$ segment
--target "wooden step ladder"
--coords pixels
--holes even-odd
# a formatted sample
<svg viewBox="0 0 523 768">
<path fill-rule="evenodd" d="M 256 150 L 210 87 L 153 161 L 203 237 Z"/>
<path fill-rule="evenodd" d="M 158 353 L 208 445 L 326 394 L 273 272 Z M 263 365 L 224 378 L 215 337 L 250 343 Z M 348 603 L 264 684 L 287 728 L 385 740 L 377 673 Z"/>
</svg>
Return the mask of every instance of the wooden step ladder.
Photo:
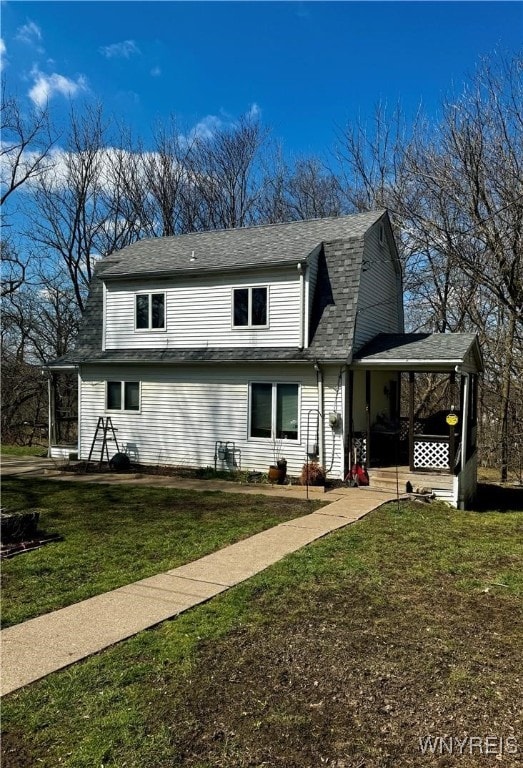
<svg viewBox="0 0 523 768">
<path fill-rule="evenodd" d="M 108 463 L 110 460 L 108 446 L 109 441 L 114 442 L 116 447 L 116 451 L 119 452 L 119 448 L 116 435 L 117 430 L 113 425 L 111 417 L 99 417 L 90 450 L 88 459 L 88 463 L 91 459 L 95 448 L 96 443 L 102 441 L 99 463 L 100 468 L 104 457 L 104 450 L 106 454 Z"/>
</svg>

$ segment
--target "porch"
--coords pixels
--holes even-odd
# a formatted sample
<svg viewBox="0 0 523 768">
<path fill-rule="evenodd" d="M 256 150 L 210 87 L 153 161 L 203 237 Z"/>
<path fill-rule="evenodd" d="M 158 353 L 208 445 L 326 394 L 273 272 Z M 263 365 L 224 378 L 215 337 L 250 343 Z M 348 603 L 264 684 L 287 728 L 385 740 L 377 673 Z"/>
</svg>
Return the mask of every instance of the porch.
<svg viewBox="0 0 523 768">
<path fill-rule="evenodd" d="M 429 489 L 437 496 L 463 508 L 471 502 L 476 492 L 477 402 L 479 372 L 483 369 L 477 337 L 467 334 L 380 334 L 355 355 L 349 376 L 348 420 L 349 424 L 347 466 L 357 461 L 366 465 L 372 486 L 390 489 L 392 483 L 403 494 L 408 484 Z M 387 468 L 394 468 L 394 473 L 387 472 Z"/>
</svg>

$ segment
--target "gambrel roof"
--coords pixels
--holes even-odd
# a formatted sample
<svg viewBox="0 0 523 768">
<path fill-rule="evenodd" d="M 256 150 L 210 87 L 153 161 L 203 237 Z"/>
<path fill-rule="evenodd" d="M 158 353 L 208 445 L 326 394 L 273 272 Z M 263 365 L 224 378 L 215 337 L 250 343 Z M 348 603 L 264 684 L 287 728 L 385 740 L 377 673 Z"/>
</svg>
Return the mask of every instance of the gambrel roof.
<svg viewBox="0 0 523 768">
<path fill-rule="evenodd" d="M 51 365 L 57 366 L 70 364 L 104 362 L 152 363 L 157 362 L 262 362 L 351 361 L 359 286 L 365 243 L 365 234 L 378 222 L 382 222 L 394 252 L 394 266 L 400 270 L 387 211 L 375 211 L 340 217 L 190 234 L 140 241 L 102 259 L 97 265 L 75 350 Z M 319 266 L 312 313 L 309 346 L 303 349 L 244 347 L 225 348 L 127 349 L 102 351 L 103 317 L 103 281 L 180 276 L 185 280 L 207 274 L 268 268 L 279 269 L 307 262 L 310 256 L 319 253 Z"/>
<path fill-rule="evenodd" d="M 361 237 L 385 213 L 373 211 L 349 216 L 297 221 L 241 228 L 192 233 L 168 237 L 144 239 L 117 251 L 104 259 L 104 279 L 130 277 L 168 275 L 183 273 L 198 274 L 205 272 L 236 270 L 244 268 L 295 264 L 306 259 L 320 243 Z"/>
</svg>

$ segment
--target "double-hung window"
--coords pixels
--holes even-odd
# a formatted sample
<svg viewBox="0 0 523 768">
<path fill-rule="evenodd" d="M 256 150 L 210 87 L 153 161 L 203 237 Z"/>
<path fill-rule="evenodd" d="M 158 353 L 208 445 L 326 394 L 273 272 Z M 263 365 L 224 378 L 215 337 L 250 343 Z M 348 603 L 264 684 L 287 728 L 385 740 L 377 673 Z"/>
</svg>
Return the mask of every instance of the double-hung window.
<svg viewBox="0 0 523 768">
<path fill-rule="evenodd" d="M 270 383 L 250 383 L 250 409 L 249 438 L 285 439 L 298 440 L 299 384 Z"/>
<path fill-rule="evenodd" d="M 109 411 L 140 411 L 140 383 L 137 381 L 108 381 L 106 393 L 106 409 Z"/>
<path fill-rule="evenodd" d="M 136 295 L 135 326 L 137 330 L 156 330 L 165 328 L 165 293 L 140 293 Z"/>
<path fill-rule="evenodd" d="M 268 289 L 265 285 L 264 286 L 250 287 L 233 289 L 233 327 L 266 327 L 268 324 Z"/>
</svg>

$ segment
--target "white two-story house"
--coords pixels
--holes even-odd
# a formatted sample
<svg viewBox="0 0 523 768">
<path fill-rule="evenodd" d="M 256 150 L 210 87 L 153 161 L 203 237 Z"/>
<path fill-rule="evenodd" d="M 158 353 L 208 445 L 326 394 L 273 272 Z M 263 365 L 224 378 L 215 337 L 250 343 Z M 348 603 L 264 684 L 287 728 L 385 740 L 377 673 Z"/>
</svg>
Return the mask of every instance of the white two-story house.
<svg viewBox="0 0 523 768">
<path fill-rule="evenodd" d="M 88 459 L 99 418 L 110 416 L 120 443 L 139 464 L 212 466 L 265 472 L 277 458 L 286 457 L 288 475 L 298 475 L 307 459 L 317 458 L 332 478 L 344 478 L 355 456 L 370 465 L 398 463 L 398 451 L 390 447 L 399 430 L 401 373 L 408 372 L 413 388 L 416 371 L 432 370 L 459 377 L 457 411 L 460 415 L 455 432 L 438 435 L 438 461 L 432 461 L 430 445 L 416 430 L 413 407 L 401 437 L 409 450 L 403 461 L 410 472 L 429 470 L 438 476 L 447 474 L 441 493 L 462 506 L 472 494 L 475 480 L 460 490 L 459 477 L 475 476 L 475 464 L 467 467 L 475 453 L 475 388 L 482 361 L 474 335 L 404 335 L 401 269 L 388 214 L 382 211 L 340 217 L 142 240 L 100 260 L 95 274 L 75 351 L 48 366 L 51 373 L 73 366 L 78 370 L 79 391 L 78 458 Z M 426 466 L 416 466 L 415 454 L 422 441 Z"/>
</svg>

